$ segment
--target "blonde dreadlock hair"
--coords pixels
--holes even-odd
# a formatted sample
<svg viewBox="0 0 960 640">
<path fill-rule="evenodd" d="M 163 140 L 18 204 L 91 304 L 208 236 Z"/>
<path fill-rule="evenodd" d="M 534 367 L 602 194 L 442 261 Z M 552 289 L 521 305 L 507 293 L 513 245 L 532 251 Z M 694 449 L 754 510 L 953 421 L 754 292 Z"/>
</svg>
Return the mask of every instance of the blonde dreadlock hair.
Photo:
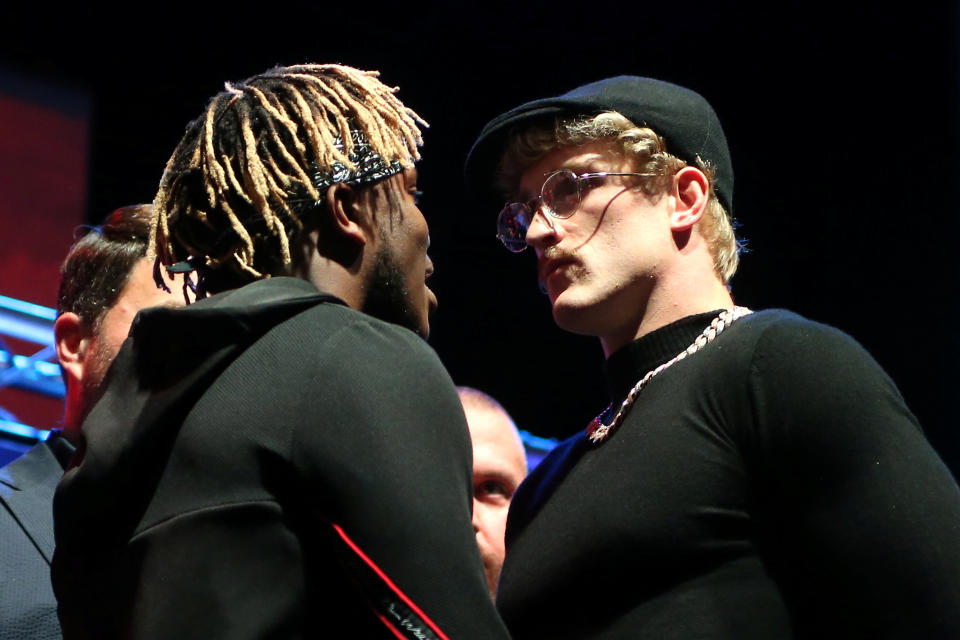
<svg viewBox="0 0 960 640">
<path fill-rule="evenodd" d="M 257 279 L 290 272 L 292 242 L 299 232 L 316 224 L 308 218 L 322 200 L 325 184 L 318 188 L 311 176 L 330 172 L 332 167 L 357 170 L 353 155 L 358 137 L 388 166 L 411 167 L 420 157 L 421 129 L 429 125 L 395 96 L 397 90 L 380 83 L 377 71 L 363 71 L 340 65 L 308 64 L 276 68 L 238 83 L 225 83 L 226 90 L 211 99 L 202 115 L 191 123 L 167 164 L 155 200 L 155 213 L 151 225 L 148 257 L 166 265 L 187 261 L 201 273 L 198 295 L 240 286 Z"/>
</svg>

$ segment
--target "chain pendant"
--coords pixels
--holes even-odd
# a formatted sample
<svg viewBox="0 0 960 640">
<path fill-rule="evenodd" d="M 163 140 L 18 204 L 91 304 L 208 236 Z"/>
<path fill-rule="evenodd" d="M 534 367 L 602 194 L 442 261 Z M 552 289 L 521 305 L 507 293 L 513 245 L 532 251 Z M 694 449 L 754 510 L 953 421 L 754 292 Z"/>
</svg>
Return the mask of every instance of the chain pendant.
<svg viewBox="0 0 960 640">
<path fill-rule="evenodd" d="M 715 339 L 728 326 L 740 318 L 753 313 L 749 308 L 737 306 L 732 309 L 721 312 L 687 349 L 683 350 L 671 359 L 645 374 L 630 391 L 618 410 L 609 424 L 603 423 L 603 417 L 611 412 L 613 408 L 612 404 L 591 421 L 586 431 L 587 436 L 591 443 L 596 444 L 603 442 L 620 423 L 640 392 L 653 377 L 682 359 L 697 352 Z"/>
</svg>

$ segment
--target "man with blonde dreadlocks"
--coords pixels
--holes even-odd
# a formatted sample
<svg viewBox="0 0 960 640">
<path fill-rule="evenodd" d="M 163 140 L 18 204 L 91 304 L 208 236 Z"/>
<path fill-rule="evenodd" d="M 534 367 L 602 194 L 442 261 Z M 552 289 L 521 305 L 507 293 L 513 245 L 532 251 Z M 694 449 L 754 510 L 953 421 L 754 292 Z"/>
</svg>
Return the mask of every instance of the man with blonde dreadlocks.
<svg viewBox="0 0 960 640">
<path fill-rule="evenodd" d="M 432 271 L 426 223 L 416 203 L 421 120 L 371 73 L 336 65 L 280 67 L 233 85 L 211 99 L 204 113 L 190 124 L 168 163 L 157 196 L 151 243 L 160 269 L 195 273 L 199 301 L 182 310 L 158 309 L 141 315 L 114 366 L 109 386 L 84 425 L 85 456 L 66 474 L 55 499 L 57 550 L 52 573 L 64 635 L 69 638 L 296 638 L 307 637 L 494 638 L 507 636 L 489 600 L 470 522 L 470 439 L 455 389 L 436 356 L 423 340 L 436 299 L 424 283 Z"/>
</svg>

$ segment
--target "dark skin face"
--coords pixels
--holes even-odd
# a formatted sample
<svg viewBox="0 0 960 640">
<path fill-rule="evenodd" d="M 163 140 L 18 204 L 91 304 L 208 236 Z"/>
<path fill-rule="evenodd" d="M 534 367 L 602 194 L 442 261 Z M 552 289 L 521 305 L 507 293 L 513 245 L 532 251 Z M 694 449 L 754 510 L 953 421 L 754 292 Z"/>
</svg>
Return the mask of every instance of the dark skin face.
<svg viewBox="0 0 960 640">
<path fill-rule="evenodd" d="M 351 307 L 383 320 L 406 327 L 426 338 L 429 332 L 429 315 L 437 306 L 436 298 L 425 282 L 433 271 L 433 264 L 427 254 L 429 239 L 427 224 L 417 204 L 417 173 L 411 168 L 369 186 L 357 187 L 341 183 L 332 185 L 325 194 L 325 215 L 319 216 L 318 228 L 302 235 L 295 251 L 291 275 L 310 281 L 319 289 L 340 297 Z"/>
<path fill-rule="evenodd" d="M 429 332 L 429 316 L 437 306 L 436 297 L 426 284 L 426 280 L 433 272 L 433 265 L 427 253 L 429 234 L 426 221 L 417 204 L 417 171 L 411 168 L 383 181 L 371 189 L 371 205 L 377 229 L 372 247 L 375 257 L 363 310 L 371 315 L 409 328 L 425 338 Z"/>
</svg>

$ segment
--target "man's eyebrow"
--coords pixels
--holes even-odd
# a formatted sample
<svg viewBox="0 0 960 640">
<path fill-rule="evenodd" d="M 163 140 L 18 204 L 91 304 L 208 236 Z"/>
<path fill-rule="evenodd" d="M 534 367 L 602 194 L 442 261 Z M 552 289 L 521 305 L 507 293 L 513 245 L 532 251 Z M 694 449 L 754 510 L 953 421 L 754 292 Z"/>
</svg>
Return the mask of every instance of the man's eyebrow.
<svg viewBox="0 0 960 640">
<path fill-rule="evenodd" d="M 595 172 L 608 170 L 607 166 L 606 157 L 599 155 L 591 155 L 587 157 L 574 158 L 562 164 L 558 169 L 567 169 L 577 173 Z"/>
<path fill-rule="evenodd" d="M 601 172 L 610 170 L 605 156 L 601 154 L 591 154 L 585 157 L 581 157 L 573 158 L 553 168 L 546 172 L 542 176 L 544 180 L 551 174 L 562 169 L 568 169 L 578 174 L 583 173 Z M 515 202 L 527 202 L 539 196 L 539 188 L 536 193 L 532 194 L 522 189 L 518 184 L 518 189 L 512 192 L 510 201 Z"/>
<path fill-rule="evenodd" d="M 509 470 L 498 468 L 489 470 L 475 472 L 474 482 L 482 482 L 497 481 L 512 489 L 516 489 L 517 485 L 514 480 Z"/>
</svg>

